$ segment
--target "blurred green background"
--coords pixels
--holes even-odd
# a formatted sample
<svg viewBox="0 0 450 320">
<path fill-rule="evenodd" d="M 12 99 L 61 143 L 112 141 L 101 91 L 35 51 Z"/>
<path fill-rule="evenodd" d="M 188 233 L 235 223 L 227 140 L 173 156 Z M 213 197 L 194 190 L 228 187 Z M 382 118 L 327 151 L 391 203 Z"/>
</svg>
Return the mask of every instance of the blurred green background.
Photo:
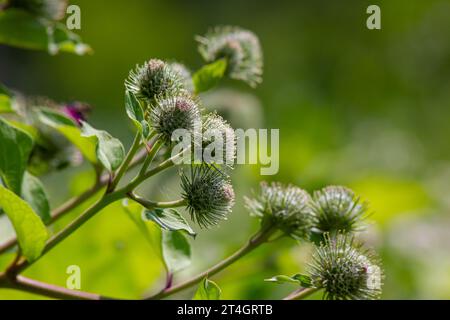
<svg viewBox="0 0 450 320">
<path fill-rule="evenodd" d="M 202 64 L 193 36 L 205 33 L 210 26 L 228 24 L 249 28 L 260 37 L 265 55 L 264 82 L 254 91 L 240 83 L 225 81 L 221 86 L 256 95 L 240 101 L 243 109 L 252 104 L 251 112 L 235 126 L 255 125 L 254 119 L 261 119 L 261 128 L 280 128 L 280 170 L 277 176 L 260 176 L 257 167 L 238 166 L 233 176 L 238 201 L 229 219 L 218 228 L 202 231 L 192 243 L 194 265 L 176 276 L 177 281 L 213 264 L 240 246 L 257 228 L 256 222 L 249 218 L 242 205 L 242 197 L 257 189 L 259 181 L 267 179 L 294 183 L 310 191 L 331 184 L 347 185 L 370 202 L 372 213 L 369 231 L 360 236 L 381 254 L 386 275 L 383 295 L 384 299 L 450 299 L 450 0 L 330 1 L 253 1 L 168 0 L 90 1 L 69 1 L 82 7 L 82 30 L 78 32 L 95 50 L 95 55 L 84 57 L 64 54 L 56 56 L 0 46 L 0 82 L 29 95 L 47 96 L 58 101 L 84 100 L 96 107 L 89 121 L 97 127 L 105 129 L 129 145 L 132 138 L 132 127 L 124 112 L 123 82 L 132 67 L 152 57 L 177 60 L 196 70 Z M 125 298 L 136 298 L 159 289 L 164 281 L 163 270 L 146 241 L 123 212 L 119 203 L 107 208 L 26 272 L 30 277 L 65 286 L 68 265 L 80 265 L 82 274 L 82 289 Z M 224 298 L 279 299 L 296 288 L 267 283 L 262 280 L 277 274 L 292 274 L 303 271 L 311 249 L 287 239 L 263 247 L 213 279 L 222 287 Z M 88 187 L 93 177 L 88 165 L 83 167 L 52 174 L 44 178 L 53 207 Z M 173 172 L 161 176 L 141 193 L 157 198 L 174 198 L 179 191 L 177 175 Z M 382 30 L 366 29 L 366 7 L 371 4 L 379 4 L 382 14 Z M 0 298 L 37 298 L 41 297 L 0 289 Z M 81 211 L 77 210 L 52 228 L 56 231 Z M 0 239 L 8 238 L 10 231 L 0 227 Z M 2 268 L 12 254 L 0 260 Z M 192 291 L 176 296 L 190 298 Z"/>
</svg>

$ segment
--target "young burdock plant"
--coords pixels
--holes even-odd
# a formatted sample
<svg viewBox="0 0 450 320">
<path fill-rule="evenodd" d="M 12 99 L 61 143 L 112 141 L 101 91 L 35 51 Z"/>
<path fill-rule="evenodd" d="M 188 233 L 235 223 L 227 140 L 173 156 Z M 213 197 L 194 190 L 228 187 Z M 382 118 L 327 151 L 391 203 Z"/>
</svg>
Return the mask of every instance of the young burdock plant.
<svg viewBox="0 0 450 320">
<path fill-rule="evenodd" d="M 15 230 L 17 236 L 0 245 L 0 255 L 15 252 L 8 267 L 0 274 L 0 287 L 30 292 L 54 298 L 93 299 L 114 298 L 92 293 L 71 290 L 25 277 L 21 274 L 112 203 L 122 201 L 124 211 L 139 228 L 154 247 L 165 268 L 166 283 L 145 299 L 161 299 L 198 285 L 199 289 L 193 298 L 218 299 L 221 292 L 217 284 L 209 279 L 261 246 L 287 236 L 297 242 L 311 242 L 315 247 L 307 275 L 277 276 L 267 280 L 279 283 L 294 283 L 301 286 L 286 299 L 301 299 L 316 291 L 323 291 L 325 299 L 377 299 L 381 292 L 382 272 L 376 259 L 353 240 L 353 234 L 362 230 L 362 220 L 366 217 L 367 205 L 346 188 L 333 186 L 315 192 L 311 195 L 296 185 L 264 182 L 254 196 L 245 198 L 247 211 L 260 221 L 259 228 L 235 253 L 193 277 L 179 281 L 176 276 L 178 271 L 189 266 L 191 257 L 190 240 L 197 236 L 188 219 L 205 231 L 215 228 L 228 218 L 235 202 L 235 194 L 229 174 L 234 167 L 236 155 L 236 136 L 230 124 L 218 114 L 204 111 L 199 94 L 215 87 L 223 77 L 240 80 L 255 88 L 262 80 L 262 51 L 258 38 L 250 31 L 235 27 L 219 27 L 198 38 L 200 53 L 207 63 L 191 76 L 189 69 L 178 63 L 153 58 L 131 70 L 125 82 L 125 110 L 136 130 L 133 142 L 126 153 L 121 141 L 87 123 L 84 104 L 54 105 L 45 104 L 21 106 L 19 95 L 0 86 L 0 204 L 1 212 L 7 215 Z M 95 183 L 87 190 L 50 212 L 47 196 L 38 176 L 63 167 L 53 166 L 64 153 L 69 142 L 78 156 L 91 163 L 96 174 Z M 137 188 L 158 174 L 174 166 L 179 169 L 181 191 L 179 197 L 164 202 L 140 196 Z M 90 200 L 93 204 L 57 233 L 49 228 L 56 220 Z M 194 138 L 180 149 L 180 130 Z M 51 7 L 26 7 L 40 14 Z M 10 4 L 23 7 L 20 0 Z M 185 215 L 176 208 L 185 208 Z"/>
</svg>

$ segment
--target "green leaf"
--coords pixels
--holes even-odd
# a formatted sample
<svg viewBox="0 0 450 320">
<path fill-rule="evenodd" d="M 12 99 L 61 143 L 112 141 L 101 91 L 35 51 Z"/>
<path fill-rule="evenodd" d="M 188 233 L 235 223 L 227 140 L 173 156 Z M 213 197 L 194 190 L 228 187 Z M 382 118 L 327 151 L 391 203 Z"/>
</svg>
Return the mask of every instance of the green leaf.
<svg viewBox="0 0 450 320">
<path fill-rule="evenodd" d="M 190 245 L 188 241 L 181 231 L 169 231 L 162 228 L 162 248 L 163 258 L 166 266 L 169 273 L 174 273 L 183 269 L 189 266 L 191 262 L 191 250 Z"/>
<path fill-rule="evenodd" d="M 0 185 L 0 205 L 10 220 L 15 230 L 22 253 L 28 261 L 32 261 L 38 258 L 41 254 L 44 248 L 49 235 L 42 221 L 28 204 L 14 193 Z"/>
<path fill-rule="evenodd" d="M 97 140 L 96 152 L 98 160 L 99 160 L 107 171 L 112 172 L 118 168 L 122 163 L 125 157 L 125 151 L 121 141 L 111 136 L 108 132 L 101 130 L 95 129 L 87 123 L 83 121 L 82 126 L 82 136 L 90 138 L 93 137 Z"/>
<path fill-rule="evenodd" d="M 159 258 L 164 264 L 164 257 L 163 259 L 161 240 L 162 242 L 162 233 L 161 229 L 157 224 L 147 221 L 142 218 L 143 207 L 137 203 L 133 201 L 129 202 L 126 198 L 122 203 L 122 208 L 123 206 L 125 212 L 129 217 L 135 224 L 146 239 Z"/>
<path fill-rule="evenodd" d="M 298 284 L 301 286 L 305 288 L 307 288 L 311 287 L 311 279 L 309 276 L 301 274 L 295 274 L 294 276 L 280 275 L 275 276 L 269 279 L 265 279 L 265 281 L 270 282 L 279 283 L 277 284 L 292 283 Z"/>
<path fill-rule="evenodd" d="M 86 159 L 93 164 L 96 165 L 98 164 L 97 152 L 97 137 L 84 137 L 79 127 L 70 119 L 61 113 L 48 109 L 43 108 L 39 112 L 39 118 L 41 122 L 53 128 L 65 137 L 73 144 L 77 147 Z"/>
<path fill-rule="evenodd" d="M 18 9 L 9 9 L 0 13 L 0 43 L 29 49 L 46 50 L 48 46 L 47 31 L 45 26 L 41 21 L 31 14 Z"/>
<path fill-rule="evenodd" d="M 150 133 L 149 125 L 145 119 L 143 109 L 138 99 L 134 95 L 134 94 L 126 90 L 125 97 L 125 102 L 126 112 L 128 116 L 133 122 L 137 128 L 144 138 L 148 137 Z"/>
<path fill-rule="evenodd" d="M 298 281 L 302 287 L 307 288 L 311 287 L 311 278 L 307 275 L 301 274 L 297 274 L 293 276 L 292 277 L 292 278 Z"/>
<path fill-rule="evenodd" d="M 47 195 L 43 186 L 39 179 L 27 172 L 25 172 L 22 187 L 21 197 L 28 203 L 29 203 L 33 210 L 41 217 L 42 221 L 46 224 L 51 221 L 50 208 Z"/>
<path fill-rule="evenodd" d="M 176 210 L 171 208 L 165 209 L 156 208 L 158 209 L 150 210 L 146 209 L 143 216 L 147 219 L 152 221 L 159 225 L 163 229 L 171 231 L 175 231 L 180 230 L 185 231 L 191 236 L 195 237 L 196 233 L 193 230 L 189 225 L 183 216 Z"/>
<path fill-rule="evenodd" d="M 9 113 L 14 112 L 12 105 L 12 95 L 5 87 L 0 84 L 0 114 L 3 113 Z"/>
<path fill-rule="evenodd" d="M 193 300 L 220 300 L 221 294 L 221 290 L 218 285 L 214 282 L 205 278 L 200 284 L 193 298 Z"/>
<path fill-rule="evenodd" d="M 45 141 L 40 135 L 39 130 L 35 127 L 29 124 L 20 121 L 12 120 L 8 120 L 8 123 L 12 126 L 21 130 L 27 133 L 33 139 L 34 143 L 40 143 L 44 145 Z"/>
<path fill-rule="evenodd" d="M 125 154 L 124 148 L 121 142 L 105 131 L 95 129 L 84 121 L 83 126 L 81 130 L 72 120 L 61 113 L 48 109 L 43 108 L 40 112 L 39 118 L 44 124 L 48 125 L 56 130 L 64 136 L 77 147 L 86 159 L 94 165 L 101 163 L 107 170 L 111 172 L 117 169 L 124 160 Z"/>
<path fill-rule="evenodd" d="M 67 52 L 82 55 L 93 51 L 88 45 L 84 44 L 78 36 L 70 31 L 61 23 L 54 23 L 42 18 L 39 18 L 23 10 L 12 8 L 0 12 L 0 44 L 4 44 L 18 47 L 26 49 L 43 50 L 48 50 L 51 54 L 55 54 L 59 52 Z"/>
<path fill-rule="evenodd" d="M 227 62 L 225 59 L 221 59 L 209 64 L 204 66 L 193 75 L 193 81 L 196 93 L 204 92 L 212 88 L 217 85 L 219 81 L 223 78 L 227 67 Z"/>
<path fill-rule="evenodd" d="M 145 209 L 140 205 L 132 201 L 125 200 L 121 203 L 127 214 L 138 227 L 159 257 L 168 273 L 173 273 L 185 268 L 191 264 L 191 250 L 190 245 L 182 231 L 170 231 L 163 229 L 157 224 L 151 220 L 145 219 Z"/>
<path fill-rule="evenodd" d="M 0 118 L 0 175 L 5 185 L 14 192 L 20 195 L 21 191 L 23 176 L 25 172 L 30 154 L 33 146 L 33 140 L 28 134 L 20 129 L 14 127 Z"/>
</svg>

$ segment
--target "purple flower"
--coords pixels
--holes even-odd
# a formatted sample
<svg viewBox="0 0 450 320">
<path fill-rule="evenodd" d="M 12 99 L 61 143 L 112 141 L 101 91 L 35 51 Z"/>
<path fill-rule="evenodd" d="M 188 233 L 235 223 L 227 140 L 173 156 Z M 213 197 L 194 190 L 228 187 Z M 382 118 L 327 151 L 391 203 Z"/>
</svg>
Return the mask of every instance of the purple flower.
<svg viewBox="0 0 450 320">
<path fill-rule="evenodd" d="M 91 109 L 91 107 L 87 104 L 79 102 L 75 102 L 66 105 L 61 108 L 63 113 L 64 113 L 70 118 L 75 121 L 80 126 L 82 121 L 86 121 L 87 117 L 87 115 Z"/>
</svg>

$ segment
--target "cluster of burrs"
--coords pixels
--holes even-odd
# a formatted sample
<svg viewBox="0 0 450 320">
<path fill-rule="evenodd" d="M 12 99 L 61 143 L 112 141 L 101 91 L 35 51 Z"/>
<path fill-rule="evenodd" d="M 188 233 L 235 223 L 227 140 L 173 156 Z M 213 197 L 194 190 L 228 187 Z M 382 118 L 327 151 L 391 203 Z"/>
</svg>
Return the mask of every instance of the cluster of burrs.
<svg viewBox="0 0 450 320">
<path fill-rule="evenodd" d="M 367 215 L 367 206 L 349 189 L 337 186 L 330 186 L 310 194 L 297 186 L 278 183 L 262 183 L 260 193 L 253 198 L 246 198 L 247 209 L 261 220 L 263 228 L 268 227 L 297 240 L 312 241 L 316 247 L 309 273 L 311 286 L 325 291 L 324 297 L 330 299 L 367 299 L 379 297 L 380 286 L 382 275 L 376 259 L 353 240 L 353 234 L 362 229 L 362 222 Z M 202 227 L 214 226 L 227 217 L 235 201 L 235 195 L 227 172 L 234 164 L 236 153 L 236 140 L 233 129 L 223 118 L 215 113 L 208 113 L 201 107 L 200 98 L 196 95 L 190 70 L 180 63 L 168 63 L 158 59 L 152 59 L 131 71 L 125 83 L 127 92 L 133 95 L 141 105 L 145 120 L 156 136 L 166 147 L 171 148 L 176 141 L 173 133 L 180 128 L 193 134 L 195 145 L 203 151 L 209 151 L 213 157 L 193 162 L 188 169 L 182 169 L 181 177 L 182 197 L 192 220 Z M 257 37 L 249 31 L 234 27 L 220 27 L 214 29 L 204 36 L 198 38 L 200 55 L 209 63 L 226 59 L 226 73 L 230 78 L 242 80 L 254 87 L 262 81 L 262 51 Z M 221 146 L 208 150 L 209 146 L 219 135 Z M 200 142 L 195 138 L 200 125 Z M 217 154 L 222 161 L 219 163 L 215 161 Z"/>
<path fill-rule="evenodd" d="M 261 192 L 255 197 L 246 199 L 246 205 L 251 214 L 259 218 L 263 225 L 271 226 L 283 234 L 298 240 L 310 241 L 315 243 L 315 249 L 309 269 L 309 277 L 312 288 L 324 289 L 324 299 L 373 299 L 378 298 L 381 292 L 382 271 L 375 256 L 355 241 L 353 237 L 354 233 L 363 229 L 363 221 L 367 216 L 367 205 L 358 198 L 350 189 L 339 186 L 329 186 L 314 192 L 311 197 L 307 191 L 293 185 L 284 185 L 280 183 L 273 183 L 269 184 L 264 182 L 261 186 Z"/>
<path fill-rule="evenodd" d="M 169 149 L 178 142 L 175 133 L 179 129 L 192 135 L 192 150 L 201 150 L 200 161 L 194 161 L 187 169 L 183 168 L 181 176 L 182 195 L 192 219 L 202 227 L 214 226 L 226 218 L 234 203 L 234 191 L 227 173 L 234 165 L 236 154 L 236 139 L 234 131 L 225 119 L 214 112 L 207 112 L 202 108 L 199 96 L 195 94 L 191 73 L 187 67 L 177 62 L 167 62 L 157 59 L 151 59 L 142 65 L 138 65 L 129 75 L 124 84 L 128 94 L 132 94 L 142 107 L 145 119 L 157 139 Z M 200 43 L 199 50 L 205 60 L 209 63 L 222 59 L 226 59 L 227 69 L 225 74 L 234 79 L 242 80 L 253 86 L 261 82 L 262 68 L 262 53 L 257 37 L 249 31 L 231 27 L 221 27 L 197 39 Z"/>
</svg>

